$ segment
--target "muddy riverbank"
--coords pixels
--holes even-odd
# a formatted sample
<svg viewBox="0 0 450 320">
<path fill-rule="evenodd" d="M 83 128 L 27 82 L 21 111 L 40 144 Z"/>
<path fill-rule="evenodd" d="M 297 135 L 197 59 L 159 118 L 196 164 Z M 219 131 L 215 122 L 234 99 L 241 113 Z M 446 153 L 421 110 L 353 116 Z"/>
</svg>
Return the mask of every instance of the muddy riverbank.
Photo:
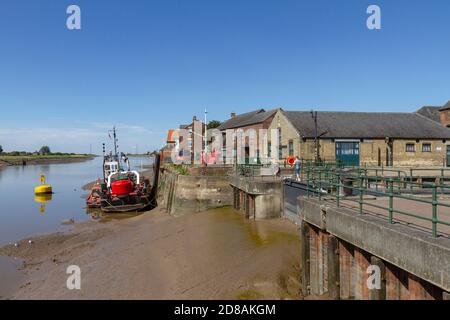
<svg viewBox="0 0 450 320">
<path fill-rule="evenodd" d="M 296 226 L 284 220 L 256 221 L 246 220 L 231 208 L 225 208 L 174 218 L 158 208 L 133 218 L 103 222 L 89 221 L 76 224 L 71 231 L 46 235 L 20 241 L 17 246 L 11 245 L 0 248 L 0 255 L 24 259 L 23 277 L 4 298 L 21 299 L 235 299 L 298 299 L 299 285 L 299 240 Z M 81 290 L 67 290 L 66 285 L 67 275 L 66 270 L 69 265 L 78 265 L 81 269 Z"/>
</svg>

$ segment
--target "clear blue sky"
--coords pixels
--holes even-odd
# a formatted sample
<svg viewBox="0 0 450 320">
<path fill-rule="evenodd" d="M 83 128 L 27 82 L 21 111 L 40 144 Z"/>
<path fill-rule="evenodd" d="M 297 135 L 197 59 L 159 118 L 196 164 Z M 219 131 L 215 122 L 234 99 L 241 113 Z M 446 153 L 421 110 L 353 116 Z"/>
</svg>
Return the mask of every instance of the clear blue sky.
<svg viewBox="0 0 450 320">
<path fill-rule="evenodd" d="M 224 120 L 232 110 L 239 113 L 262 107 L 267 108 L 283 107 L 288 110 L 302 110 L 413 111 L 423 105 L 442 105 L 450 99 L 450 0 L 397 0 L 393 1 L 337 0 L 322 1 L 280 0 L 132 0 L 128 1 L 82 0 L 0 0 L 0 144 L 7 150 L 20 149 L 33 150 L 46 143 L 58 151 L 88 152 L 92 142 L 94 151 L 99 152 L 101 143 L 107 139 L 106 129 L 114 123 L 118 126 L 123 151 L 133 151 L 137 144 L 140 151 L 151 150 L 162 145 L 167 129 L 189 121 L 194 114 L 201 116 L 204 108 L 208 108 L 210 118 Z M 66 7 L 71 4 L 80 5 L 82 12 L 82 31 L 69 31 L 66 27 Z M 366 28 L 366 10 L 369 4 L 378 4 L 382 11 L 382 31 L 371 31 Z"/>
</svg>

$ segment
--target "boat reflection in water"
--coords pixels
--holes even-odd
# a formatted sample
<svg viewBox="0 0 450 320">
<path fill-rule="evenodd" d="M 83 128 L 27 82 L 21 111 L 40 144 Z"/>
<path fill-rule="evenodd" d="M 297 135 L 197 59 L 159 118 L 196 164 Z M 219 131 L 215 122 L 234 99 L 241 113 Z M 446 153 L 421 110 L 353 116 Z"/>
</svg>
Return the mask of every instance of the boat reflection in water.
<svg viewBox="0 0 450 320">
<path fill-rule="evenodd" d="M 123 213 L 119 215 L 117 214 L 104 212 L 100 209 L 96 208 L 86 208 L 86 213 L 90 215 L 92 220 L 96 220 L 102 222 L 106 222 L 115 220 L 119 220 L 126 219 L 138 216 L 142 214 L 143 212 L 136 211 Z"/>
<path fill-rule="evenodd" d="M 34 200 L 35 202 L 40 203 L 40 208 L 39 210 L 41 214 L 44 214 L 45 212 L 45 207 L 46 203 L 51 201 L 52 199 L 53 194 L 37 194 L 36 196 L 35 194 Z"/>
</svg>

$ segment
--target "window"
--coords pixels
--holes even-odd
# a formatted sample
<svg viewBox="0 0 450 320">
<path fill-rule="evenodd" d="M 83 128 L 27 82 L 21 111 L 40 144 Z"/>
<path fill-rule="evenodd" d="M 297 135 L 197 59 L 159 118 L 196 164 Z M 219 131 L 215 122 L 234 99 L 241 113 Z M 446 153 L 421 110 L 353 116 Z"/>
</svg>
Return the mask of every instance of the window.
<svg viewBox="0 0 450 320">
<path fill-rule="evenodd" d="M 268 142 L 268 158 L 271 158 L 271 142 Z"/>
<path fill-rule="evenodd" d="M 430 152 L 432 151 L 431 144 L 432 143 L 423 143 L 422 146 L 422 152 Z"/>
<path fill-rule="evenodd" d="M 294 145 L 293 140 L 289 140 L 288 144 L 288 148 L 289 156 L 293 156 L 294 154 Z"/>
<path fill-rule="evenodd" d="M 415 144 L 413 143 L 407 143 L 406 146 L 406 152 L 415 152 Z"/>
</svg>

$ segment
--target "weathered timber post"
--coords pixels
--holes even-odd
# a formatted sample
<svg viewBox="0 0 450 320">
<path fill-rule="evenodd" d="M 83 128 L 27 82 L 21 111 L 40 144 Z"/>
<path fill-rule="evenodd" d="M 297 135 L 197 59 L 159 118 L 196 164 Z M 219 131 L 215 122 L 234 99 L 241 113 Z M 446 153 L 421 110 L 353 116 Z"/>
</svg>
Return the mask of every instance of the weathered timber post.
<svg viewBox="0 0 450 320">
<path fill-rule="evenodd" d="M 327 253 L 328 265 L 328 291 L 330 299 L 336 300 L 340 300 L 340 271 L 339 248 L 339 243 L 337 238 L 333 236 L 329 236 L 328 241 Z"/>
<path fill-rule="evenodd" d="M 442 290 L 433 285 L 426 281 L 412 274 L 408 273 L 408 286 L 409 300 L 438 300 L 443 299 Z"/>
<path fill-rule="evenodd" d="M 299 229 L 300 233 L 301 249 L 300 255 L 301 253 L 301 292 L 304 297 L 310 295 L 310 228 L 308 224 L 304 221 L 302 221 Z"/>
<path fill-rule="evenodd" d="M 369 289 L 367 285 L 367 269 L 370 264 L 370 257 L 368 253 L 361 249 L 356 246 L 354 251 L 355 263 L 355 275 L 356 279 L 355 284 L 355 299 L 360 300 L 367 300 L 370 298 L 369 293 Z"/>
<path fill-rule="evenodd" d="M 339 269 L 340 273 L 339 279 L 340 283 L 340 299 L 354 299 L 355 285 L 355 279 L 356 279 L 354 271 L 354 246 L 344 241 L 339 240 L 339 257 L 340 265 Z"/>
<path fill-rule="evenodd" d="M 383 260 L 375 256 L 371 256 L 371 265 L 374 265 L 379 267 L 380 271 L 380 278 L 381 282 L 380 285 L 381 285 L 380 289 L 374 289 L 370 290 L 370 299 L 373 300 L 386 300 L 386 268 L 385 264 Z"/>
<path fill-rule="evenodd" d="M 320 268 L 319 266 L 321 262 L 320 259 L 320 254 L 322 253 L 319 249 L 321 244 L 319 239 L 320 237 L 320 231 L 317 227 L 309 226 L 309 245 L 310 249 L 309 256 L 309 266 L 310 272 L 309 287 L 309 291 L 311 295 L 321 295 L 320 284 Z"/>
</svg>

